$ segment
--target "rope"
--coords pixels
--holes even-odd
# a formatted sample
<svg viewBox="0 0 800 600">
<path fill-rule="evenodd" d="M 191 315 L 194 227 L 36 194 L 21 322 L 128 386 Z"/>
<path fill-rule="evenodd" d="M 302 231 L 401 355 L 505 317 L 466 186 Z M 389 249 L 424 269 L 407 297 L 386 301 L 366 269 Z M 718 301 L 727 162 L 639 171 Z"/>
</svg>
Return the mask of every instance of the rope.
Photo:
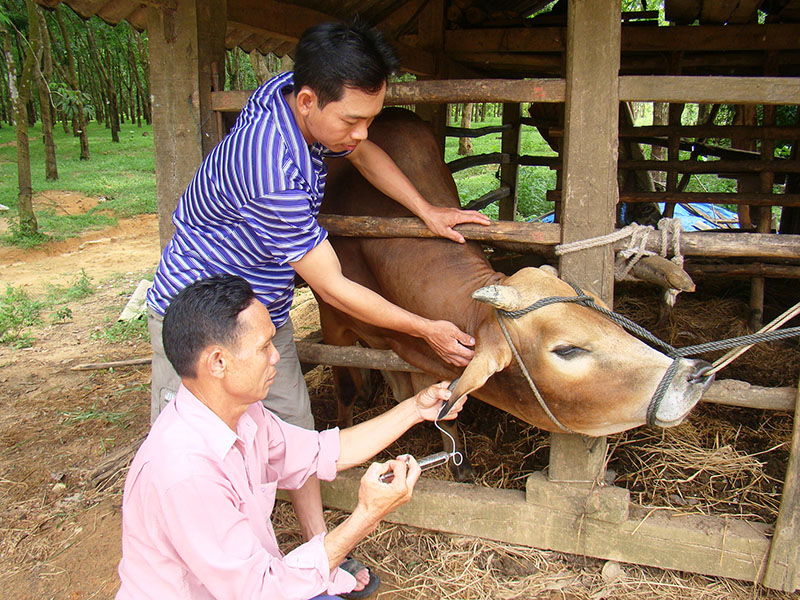
<svg viewBox="0 0 800 600">
<path fill-rule="evenodd" d="M 503 321 L 502 315 L 504 312 L 497 308 L 497 318 L 503 333 L 515 359 L 538 402 L 541 408 L 554 424 L 567 433 L 576 433 L 561 423 L 550 410 L 540 393 L 514 344 Z"/>
<path fill-rule="evenodd" d="M 642 257 L 657 255 L 667 258 L 670 248 L 672 255 L 671 261 L 682 269 L 684 261 L 681 251 L 681 241 L 682 225 L 679 219 L 662 218 L 657 225 L 659 233 L 660 248 L 658 253 L 647 250 L 647 244 L 655 230 L 652 226 L 644 226 L 634 223 L 616 231 L 608 234 L 558 245 L 555 248 L 555 255 L 559 256 L 578 251 L 614 243 L 626 238 L 630 238 L 626 247 L 616 252 L 616 256 L 626 259 L 615 266 L 615 280 L 620 281 L 628 278 L 630 272 Z M 673 306 L 680 290 L 669 289 L 665 293 L 665 300 L 669 306 Z"/>
<path fill-rule="evenodd" d="M 775 330 L 799 314 L 800 314 L 800 302 L 799 302 L 761 329 L 758 333 L 766 332 Z M 710 375 L 719 371 L 752 347 L 753 344 L 735 349 L 719 358 L 713 364 L 713 368 L 706 374 Z"/>
<path fill-rule="evenodd" d="M 676 348 L 652 334 L 646 329 L 627 318 L 615 312 L 598 305 L 575 284 L 569 283 L 575 291 L 577 296 L 556 296 L 543 298 L 525 308 L 513 311 L 508 311 L 497 308 L 497 318 L 506 340 L 519 366 L 540 406 L 550 419 L 565 432 L 573 433 L 568 428 L 561 424 L 549 409 L 535 385 L 510 337 L 502 318 L 516 319 L 538 308 L 557 303 L 576 303 L 595 310 L 652 345 L 662 348 L 673 361 L 667 369 L 653 394 L 647 409 L 647 423 L 652 425 L 661 402 L 678 369 L 679 359 L 709 351 L 748 346 L 735 354 L 729 353 L 718 360 L 711 369 L 703 372 L 702 377 L 706 380 L 754 344 L 765 341 L 772 341 L 800 336 L 800 327 L 778 329 L 776 328 L 800 313 L 800 301 L 760 331 L 752 334 L 680 348 Z"/>
</svg>

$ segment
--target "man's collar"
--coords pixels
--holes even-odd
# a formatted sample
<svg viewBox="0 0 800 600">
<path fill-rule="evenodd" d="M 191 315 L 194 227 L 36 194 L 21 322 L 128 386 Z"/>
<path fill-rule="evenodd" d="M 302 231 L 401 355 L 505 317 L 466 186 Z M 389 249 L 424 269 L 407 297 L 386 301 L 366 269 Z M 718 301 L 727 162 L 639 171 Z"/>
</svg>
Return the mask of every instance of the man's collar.
<svg viewBox="0 0 800 600">
<path fill-rule="evenodd" d="M 224 421 L 181 383 L 175 399 L 175 409 L 180 417 L 186 422 L 198 433 L 213 452 L 222 460 L 230 450 L 238 437 L 236 433 L 230 429 Z"/>
<path fill-rule="evenodd" d="M 284 91 L 286 87 L 293 86 L 293 72 L 287 72 L 286 74 L 280 75 L 276 78 L 276 86 L 273 98 L 273 110 L 276 116 L 276 126 L 279 133 L 289 147 L 294 150 L 293 155 L 305 176 L 313 173 L 310 155 L 309 146 L 302 134 L 296 121 L 294 113 L 285 96 Z"/>
</svg>

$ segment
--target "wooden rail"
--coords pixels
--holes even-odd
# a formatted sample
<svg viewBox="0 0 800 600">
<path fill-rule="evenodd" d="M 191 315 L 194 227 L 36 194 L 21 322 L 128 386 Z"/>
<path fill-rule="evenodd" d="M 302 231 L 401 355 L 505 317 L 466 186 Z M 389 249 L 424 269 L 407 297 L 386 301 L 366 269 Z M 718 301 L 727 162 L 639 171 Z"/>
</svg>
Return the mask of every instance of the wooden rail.
<svg viewBox="0 0 800 600">
<path fill-rule="evenodd" d="M 733 257 L 755 257 L 779 259 L 800 259 L 800 235 L 782 235 L 751 233 L 703 232 L 684 232 L 681 237 L 681 253 L 686 256 Z M 416 217 L 400 218 L 364 217 L 320 215 L 319 222 L 332 235 L 348 237 L 383 238 L 394 237 L 413 237 L 432 238 L 437 237 Z M 551 223 L 509 222 L 494 222 L 489 226 L 468 224 L 456 226 L 457 230 L 469 240 L 480 241 L 489 244 L 493 242 L 509 242 L 528 247 L 535 253 L 537 247 L 551 246 L 561 243 L 561 225 Z M 647 249 L 658 253 L 659 240 L 648 240 Z M 625 248 L 627 242 L 623 240 L 614 244 L 615 250 Z"/>
<path fill-rule="evenodd" d="M 619 101 L 647 101 L 748 104 L 797 104 L 800 97 L 800 78 L 784 77 L 707 77 L 673 76 L 621 76 L 619 80 Z M 566 94 L 566 80 L 551 79 L 503 79 L 431 80 L 393 83 L 387 86 L 385 105 L 406 105 L 478 102 L 511 103 L 535 102 L 564 103 Z M 253 90 L 212 92 L 212 109 L 216 111 L 239 112 Z"/>
</svg>

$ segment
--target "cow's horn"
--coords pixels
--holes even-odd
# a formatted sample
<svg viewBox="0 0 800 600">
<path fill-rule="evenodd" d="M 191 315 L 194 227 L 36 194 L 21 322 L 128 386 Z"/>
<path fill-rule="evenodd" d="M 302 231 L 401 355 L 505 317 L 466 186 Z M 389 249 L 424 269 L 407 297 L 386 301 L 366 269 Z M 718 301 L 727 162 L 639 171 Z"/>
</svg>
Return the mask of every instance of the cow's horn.
<svg viewBox="0 0 800 600">
<path fill-rule="evenodd" d="M 487 303 L 497 308 L 510 311 L 518 309 L 522 307 L 522 302 L 517 291 L 514 287 L 501 285 L 490 285 L 479 289 L 472 293 L 472 298 L 481 302 Z"/>
</svg>

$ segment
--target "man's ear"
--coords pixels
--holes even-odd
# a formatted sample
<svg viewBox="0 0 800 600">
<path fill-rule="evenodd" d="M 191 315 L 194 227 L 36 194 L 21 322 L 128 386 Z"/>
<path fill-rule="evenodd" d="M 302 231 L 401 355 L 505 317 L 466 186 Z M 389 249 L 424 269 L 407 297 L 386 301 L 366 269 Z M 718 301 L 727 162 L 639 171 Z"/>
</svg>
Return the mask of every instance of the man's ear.
<svg viewBox="0 0 800 600">
<path fill-rule="evenodd" d="M 221 346 L 213 345 L 207 347 L 202 353 L 198 362 L 198 368 L 203 370 L 212 377 L 222 379 L 227 369 L 227 354 Z"/>
<path fill-rule="evenodd" d="M 307 116 L 310 112 L 313 106 L 317 104 L 318 100 L 316 93 L 308 86 L 303 86 L 295 95 L 295 100 L 296 106 L 301 115 Z"/>
</svg>

